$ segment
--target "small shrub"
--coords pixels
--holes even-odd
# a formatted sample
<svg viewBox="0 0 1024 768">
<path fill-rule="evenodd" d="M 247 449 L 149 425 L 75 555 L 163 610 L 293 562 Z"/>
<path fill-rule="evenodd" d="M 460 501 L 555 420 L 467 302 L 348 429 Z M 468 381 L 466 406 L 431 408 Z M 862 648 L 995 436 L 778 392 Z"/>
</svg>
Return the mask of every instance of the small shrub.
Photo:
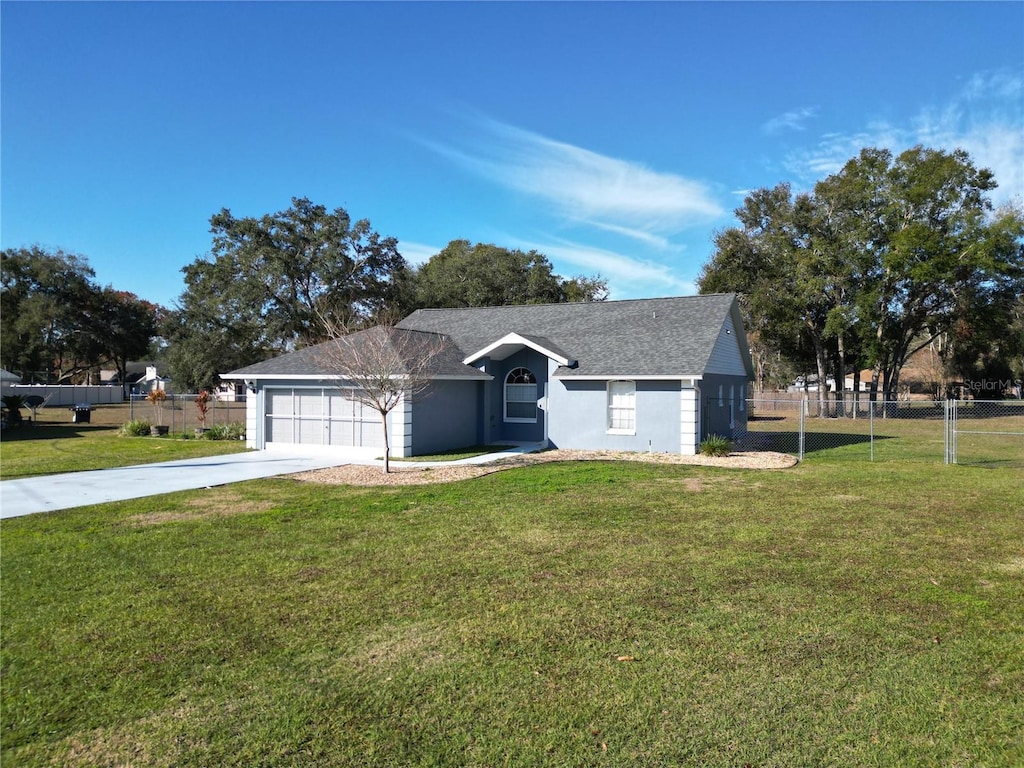
<svg viewBox="0 0 1024 768">
<path fill-rule="evenodd" d="M 238 422 L 233 422 L 226 425 L 216 425 L 212 426 L 200 434 L 202 439 L 211 440 L 235 440 L 244 439 L 245 435 L 245 427 L 244 423 Z"/>
<path fill-rule="evenodd" d="M 132 420 L 122 425 L 119 435 L 123 437 L 135 437 L 148 436 L 150 433 L 150 423 L 144 420 Z"/>
<path fill-rule="evenodd" d="M 723 457 L 729 455 L 732 447 L 732 442 L 727 438 L 718 434 L 713 434 L 706 437 L 700 444 L 700 454 L 707 456 Z"/>
</svg>

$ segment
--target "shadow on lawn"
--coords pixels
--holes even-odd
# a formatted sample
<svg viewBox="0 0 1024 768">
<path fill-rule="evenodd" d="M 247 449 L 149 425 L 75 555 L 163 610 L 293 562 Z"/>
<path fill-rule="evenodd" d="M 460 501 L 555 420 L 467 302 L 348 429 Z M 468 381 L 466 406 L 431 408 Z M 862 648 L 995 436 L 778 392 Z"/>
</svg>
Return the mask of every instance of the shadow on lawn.
<svg viewBox="0 0 1024 768">
<path fill-rule="evenodd" d="M 799 454 L 799 431 L 750 431 L 736 442 L 737 451 L 771 451 L 792 454 Z M 804 455 L 821 451 L 869 443 L 871 439 L 870 435 L 841 433 L 813 432 L 805 432 Z M 877 435 L 873 436 L 876 441 L 893 439 L 893 436 Z"/>
<path fill-rule="evenodd" d="M 114 428 L 108 425 L 78 424 L 26 423 L 19 426 L 7 428 L 0 432 L 0 442 L 14 442 L 30 440 L 76 438 L 104 432 L 111 432 Z"/>
</svg>

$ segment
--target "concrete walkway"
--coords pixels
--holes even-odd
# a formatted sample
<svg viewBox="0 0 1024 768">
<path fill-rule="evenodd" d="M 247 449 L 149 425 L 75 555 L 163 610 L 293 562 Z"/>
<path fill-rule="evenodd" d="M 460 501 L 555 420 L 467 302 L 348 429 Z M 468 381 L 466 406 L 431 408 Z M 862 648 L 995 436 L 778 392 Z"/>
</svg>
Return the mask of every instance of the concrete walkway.
<svg viewBox="0 0 1024 768">
<path fill-rule="evenodd" d="M 343 452 L 296 453 L 274 450 L 249 452 L 125 467 L 0 481 L 0 519 L 187 490 L 210 487 L 349 464 L 383 465 L 381 460 L 365 458 L 365 454 L 347 454 Z M 534 444 L 505 449 L 499 452 L 452 462 L 423 462 L 417 466 L 437 466 L 447 464 L 478 464 L 513 455 L 537 450 L 542 446 Z"/>
</svg>

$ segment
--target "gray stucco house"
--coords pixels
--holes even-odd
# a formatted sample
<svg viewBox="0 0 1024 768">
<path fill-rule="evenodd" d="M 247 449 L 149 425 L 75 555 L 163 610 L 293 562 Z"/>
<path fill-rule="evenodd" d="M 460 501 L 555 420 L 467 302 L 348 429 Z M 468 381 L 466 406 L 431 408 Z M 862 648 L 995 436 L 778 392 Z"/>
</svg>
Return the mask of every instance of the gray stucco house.
<svg viewBox="0 0 1024 768">
<path fill-rule="evenodd" d="M 714 433 L 735 438 L 747 432 L 746 396 L 753 369 L 735 296 L 729 293 L 699 296 L 587 303 L 417 310 L 389 331 L 402 339 L 420 333 L 445 344 L 444 352 L 433 361 L 428 390 L 404 401 L 388 415 L 392 456 L 424 455 L 471 445 L 517 442 L 541 443 L 560 448 L 696 453 L 703 437 Z M 347 386 L 322 365 L 323 344 L 224 374 L 221 378 L 245 381 L 248 390 L 247 439 L 251 448 L 308 446 L 320 450 L 342 447 L 379 453 L 384 441 L 378 413 L 355 403 Z M 361 332 L 380 334 L 383 328 Z"/>
</svg>

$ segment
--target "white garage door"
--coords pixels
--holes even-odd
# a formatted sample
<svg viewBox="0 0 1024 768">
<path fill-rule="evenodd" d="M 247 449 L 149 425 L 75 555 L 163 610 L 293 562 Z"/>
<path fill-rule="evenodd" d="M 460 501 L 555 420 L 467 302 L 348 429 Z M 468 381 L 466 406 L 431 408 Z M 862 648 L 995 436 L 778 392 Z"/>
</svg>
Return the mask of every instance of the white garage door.
<svg viewBox="0 0 1024 768">
<path fill-rule="evenodd" d="M 380 449 L 384 447 L 383 432 L 378 412 L 359 403 L 351 398 L 351 391 L 328 388 L 267 388 L 266 393 L 266 442 L 281 445 L 356 447 Z"/>
</svg>

